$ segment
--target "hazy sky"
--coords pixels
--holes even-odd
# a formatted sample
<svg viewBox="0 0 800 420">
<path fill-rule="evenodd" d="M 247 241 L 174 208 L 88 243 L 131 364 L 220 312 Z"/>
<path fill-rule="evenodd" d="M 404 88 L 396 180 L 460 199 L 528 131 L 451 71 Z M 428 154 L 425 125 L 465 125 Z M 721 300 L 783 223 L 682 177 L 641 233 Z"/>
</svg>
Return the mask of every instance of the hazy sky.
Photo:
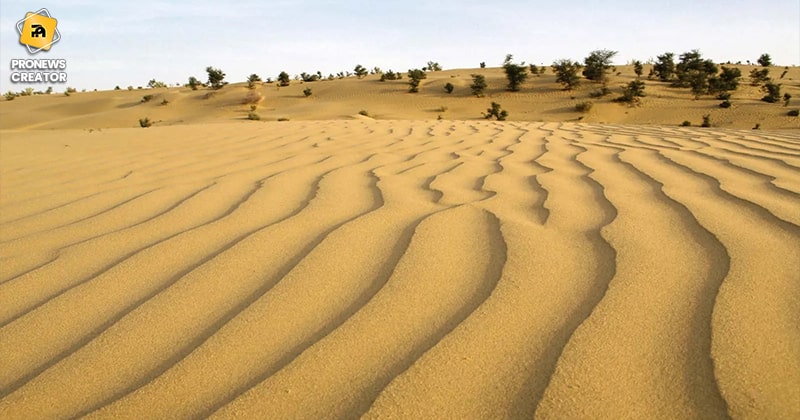
<svg viewBox="0 0 800 420">
<path fill-rule="evenodd" d="M 560 57 L 581 60 L 592 50 L 605 48 L 620 51 L 614 61 L 621 64 L 633 59 L 646 60 L 669 50 L 677 54 L 697 48 L 707 57 L 719 62 L 755 60 L 766 51 L 777 65 L 800 65 L 800 0 L 674 0 L 540 1 L 536 0 L 348 1 L 243 1 L 232 3 L 205 0 L 164 2 L 148 0 L 128 2 L 86 0 L 49 2 L 3 0 L 0 4 L 0 90 L 21 90 L 22 86 L 9 83 L 9 60 L 31 57 L 18 40 L 15 23 L 31 11 L 46 7 L 57 20 L 62 39 L 48 51 L 30 58 L 66 58 L 69 86 L 87 90 L 144 85 L 153 78 L 170 83 L 185 82 L 190 75 L 206 80 L 205 68 L 210 65 L 224 69 L 229 81 L 242 81 L 251 73 L 274 78 L 282 69 L 292 74 L 321 71 L 325 74 L 351 70 L 356 64 L 400 71 L 423 66 L 431 59 L 446 68 L 474 68 L 483 60 L 490 66 L 499 66 L 508 52 L 518 61 L 549 64 Z M 66 86 L 55 86 L 57 92 Z"/>
</svg>

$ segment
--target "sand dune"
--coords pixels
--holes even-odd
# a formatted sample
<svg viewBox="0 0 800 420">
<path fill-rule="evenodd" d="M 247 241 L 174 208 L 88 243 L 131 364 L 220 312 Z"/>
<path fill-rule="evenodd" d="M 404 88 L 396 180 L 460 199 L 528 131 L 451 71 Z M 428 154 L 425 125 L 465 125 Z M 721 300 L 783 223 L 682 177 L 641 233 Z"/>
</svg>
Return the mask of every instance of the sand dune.
<svg viewBox="0 0 800 420">
<path fill-rule="evenodd" d="M 203 418 L 799 418 L 800 410 L 800 135 L 795 131 L 763 131 L 598 124 L 424 120 L 378 120 L 362 119 L 257 123 L 235 122 L 99 130 L 4 130 L 0 144 L 0 418 Z"/>
</svg>

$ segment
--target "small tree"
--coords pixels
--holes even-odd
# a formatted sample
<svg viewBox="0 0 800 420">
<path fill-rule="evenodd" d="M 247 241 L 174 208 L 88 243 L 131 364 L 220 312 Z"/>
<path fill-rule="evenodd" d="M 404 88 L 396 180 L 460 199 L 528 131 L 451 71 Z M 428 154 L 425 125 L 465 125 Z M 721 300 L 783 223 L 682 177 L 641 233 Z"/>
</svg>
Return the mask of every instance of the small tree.
<svg viewBox="0 0 800 420">
<path fill-rule="evenodd" d="M 452 93 L 454 89 L 454 85 L 451 83 L 449 82 L 445 84 L 444 89 L 448 94 L 450 94 Z"/>
<path fill-rule="evenodd" d="M 618 102 L 623 102 L 631 104 L 640 104 L 640 98 L 646 96 L 644 92 L 645 88 L 645 84 L 644 81 L 638 79 L 633 81 L 624 87 L 622 96 L 614 100 Z"/>
<path fill-rule="evenodd" d="M 303 92 L 306 98 L 312 95 L 312 89 L 310 88 L 306 88 Z"/>
<path fill-rule="evenodd" d="M 421 81 L 427 77 L 426 73 L 420 69 L 411 69 L 408 71 L 409 83 L 409 87 L 410 85 L 409 92 L 412 93 L 417 93 L 419 90 L 419 85 Z"/>
<path fill-rule="evenodd" d="M 589 56 L 584 59 L 585 68 L 582 73 L 587 79 L 599 82 L 604 82 L 607 78 L 608 71 L 611 67 L 611 60 L 617 53 L 616 51 L 604 50 L 597 50 L 591 52 Z"/>
<path fill-rule="evenodd" d="M 711 94 L 736 90 L 738 88 L 738 84 L 741 77 L 741 71 L 737 68 L 731 68 L 723 66 L 721 68 L 721 73 L 717 76 L 711 77 L 708 82 L 708 90 Z"/>
<path fill-rule="evenodd" d="M 672 84 L 677 87 L 691 87 L 695 94 L 703 93 L 707 91 L 708 83 L 708 78 L 714 75 L 718 72 L 718 68 L 711 60 L 703 59 L 699 50 L 693 50 L 680 55 L 680 61 L 676 67 L 677 80 Z"/>
<path fill-rule="evenodd" d="M 253 89 L 256 87 L 256 83 L 261 82 L 262 82 L 262 79 L 256 74 L 251 74 L 247 79 L 249 89 Z"/>
<path fill-rule="evenodd" d="M 484 91 L 488 86 L 484 75 L 478 74 L 471 74 L 473 82 L 471 86 L 472 93 L 477 97 L 484 97 Z"/>
<path fill-rule="evenodd" d="M 749 78 L 750 76 L 751 86 L 757 86 L 764 83 L 768 82 L 770 80 L 769 75 L 769 71 L 768 67 L 763 69 L 753 69 L 750 73 Z"/>
<path fill-rule="evenodd" d="M 442 71 L 442 68 L 438 62 L 429 61 L 427 64 L 426 69 L 427 67 L 427 71 L 433 71 L 431 72 L 438 71 Z"/>
<path fill-rule="evenodd" d="M 775 103 L 781 101 L 781 95 L 780 91 L 781 85 L 769 81 L 763 85 L 761 89 L 766 95 L 761 100 L 770 103 Z"/>
<path fill-rule="evenodd" d="M 768 67 L 772 65 L 772 63 L 770 55 L 765 53 L 761 55 L 757 61 L 760 66 L 764 67 Z"/>
<path fill-rule="evenodd" d="M 582 69 L 582 65 L 578 62 L 574 62 L 568 59 L 562 59 L 553 63 L 551 67 L 556 75 L 556 81 L 564 86 L 564 90 L 571 90 L 580 85 L 580 78 L 577 73 Z"/>
<path fill-rule="evenodd" d="M 657 56 L 657 62 L 653 66 L 652 73 L 658 77 L 660 81 L 664 82 L 668 81 L 672 79 L 675 73 L 674 53 L 668 52 L 664 54 Z"/>
<path fill-rule="evenodd" d="M 208 85 L 215 89 L 219 89 L 223 87 L 228 82 L 224 82 L 225 74 L 222 70 L 210 66 L 206 68 L 208 76 Z"/>
<path fill-rule="evenodd" d="M 358 79 L 365 77 L 368 73 L 367 69 L 362 66 L 362 65 L 359 64 L 355 66 L 354 71 L 354 72 Z"/>
<path fill-rule="evenodd" d="M 188 80 L 188 86 L 193 90 L 197 90 L 200 85 L 201 87 L 201 82 L 195 77 L 194 76 L 190 76 Z"/>
<path fill-rule="evenodd" d="M 643 66 L 642 62 L 638 60 L 634 60 L 632 64 L 633 64 L 634 71 L 637 77 L 638 78 L 642 78 L 641 77 L 643 73 Z"/>
<path fill-rule="evenodd" d="M 504 121 L 508 116 L 508 112 L 501 109 L 501 105 L 495 102 L 491 102 L 491 107 L 487 109 L 487 112 L 482 114 L 486 119 L 496 118 L 499 121 Z"/>
<path fill-rule="evenodd" d="M 485 62 L 481 62 L 480 64 L 480 68 L 482 68 L 482 69 L 486 67 L 486 63 Z"/>
<path fill-rule="evenodd" d="M 503 67 L 508 81 L 507 90 L 515 92 L 519 90 L 520 85 L 526 81 L 528 76 L 527 70 L 523 63 L 517 64 L 512 63 L 513 58 L 512 54 L 508 54 L 505 59 Z"/>
<path fill-rule="evenodd" d="M 530 64 L 529 68 L 532 75 L 534 75 L 539 76 L 540 74 L 539 67 L 538 67 L 534 64 Z"/>
<path fill-rule="evenodd" d="M 282 71 L 279 75 L 277 80 L 279 81 L 279 86 L 289 86 L 290 84 L 290 77 L 288 73 L 284 71 Z"/>
</svg>

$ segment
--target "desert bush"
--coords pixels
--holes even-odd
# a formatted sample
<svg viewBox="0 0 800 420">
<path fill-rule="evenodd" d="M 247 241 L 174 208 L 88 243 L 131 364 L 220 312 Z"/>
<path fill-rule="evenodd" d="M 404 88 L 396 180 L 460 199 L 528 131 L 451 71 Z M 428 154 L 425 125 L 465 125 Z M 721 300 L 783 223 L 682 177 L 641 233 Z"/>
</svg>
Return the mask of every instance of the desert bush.
<svg viewBox="0 0 800 420">
<path fill-rule="evenodd" d="M 358 114 L 363 116 L 368 117 L 370 116 L 368 112 L 369 111 L 363 110 L 362 110 L 358 112 Z"/>
<path fill-rule="evenodd" d="M 730 68 L 722 65 L 720 75 L 709 78 L 708 83 L 708 93 L 712 94 L 716 93 L 736 90 L 738 87 L 739 81 L 741 77 L 741 71 L 737 68 Z"/>
<path fill-rule="evenodd" d="M 122 90 L 121 89 L 119 85 L 118 85 L 116 85 L 114 89 L 116 91 Z"/>
<path fill-rule="evenodd" d="M 130 91 L 134 90 L 133 86 L 130 86 L 130 84 L 127 88 L 128 91 Z"/>
<path fill-rule="evenodd" d="M 9 90 L 9 91 L 4 94 L 5 99 L 8 101 L 14 100 L 17 96 L 17 93 L 14 92 Z"/>
<path fill-rule="evenodd" d="M 282 122 L 290 121 L 290 119 L 285 117 L 281 117 L 277 119 L 277 121 Z"/>
<path fill-rule="evenodd" d="M 310 88 L 305 88 L 303 92 L 306 98 L 312 95 L 312 89 Z"/>
<path fill-rule="evenodd" d="M 256 104 L 260 103 L 263 99 L 263 95 L 259 92 L 255 90 L 250 90 L 247 94 L 242 101 L 243 104 Z"/>
<path fill-rule="evenodd" d="M 730 101 L 729 100 L 725 100 L 719 104 L 719 107 L 722 108 L 730 108 L 732 105 Z"/>
<path fill-rule="evenodd" d="M 514 92 L 519 91 L 520 85 L 526 81 L 528 76 L 526 68 L 523 63 L 519 64 L 512 63 L 513 57 L 511 54 L 507 54 L 503 66 L 508 81 L 507 90 Z"/>
<path fill-rule="evenodd" d="M 749 78 L 750 76 L 750 82 L 751 86 L 757 86 L 767 82 L 770 80 L 769 75 L 769 71 L 768 67 L 763 69 L 753 69 L 750 73 Z"/>
<path fill-rule="evenodd" d="M 580 78 L 578 74 L 582 67 L 580 63 L 572 61 L 568 59 L 561 59 L 553 63 L 551 67 L 556 75 L 556 81 L 564 86 L 564 90 L 571 90 L 580 85 Z"/>
<path fill-rule="evenodd" d="M 290 77 L 288 73 L 284 71 L 282 71 L 279 75 L 277 79 L 279 81 L 279 85 L 282 86 L 289 86 L 290 82 Z"/>
<path fill-rule="evenodd" d="M 257 85 L 257 83 L 262 82 L 262 79 L 255 73 L 248 76 L 247 81 L 247 85 L 249 89 L 255 89 Z"/>
<path fill-rule="evenodd" d="M 760 66 L 764 67 L 768 67 L 772 65 L 772 63 L 770 55 L 765 53 L 761 55 L 757 61 Z"/>
<path fill-rule="evenodd" d="M 589 101 L 585 101 L 583 102 L 577 103 L 575 106 L 576 111 L 580 112 L 585 113 L 589 112 L 592 108 L 593 106 L 593 102 Z"/>
<path fill-rule="evenodd" d="M 786 93 L 783 95 L 784 105 L 786 107 L 788 107 L 791 99 L 792 97 L 792 95 L 788 93 Z"/>
<path fill-rule="evenodd" d="M 675 74 L 675 70 L 674 53 L 667 52 L 662 55 L 657 56 L 657 62 L 653 66 L 651 73 L 659 78 L 660 81 L 665 82 L 669 81 L 673 78 Z"/>
<path fill-rule="evenodd" d="M 529 67 L 529 69 L 532 75 L 538 76 L 540 75 L 539 68 L 539 67 L 534 64 L 530 64 Z"/>
<path fill-rule="evenodd" d="M 483 68 L 482 69 L 486 67 L 486 63 L 485 62 L 481 62 L 479 66 L 481 67 L 479 68 Z"/>
<path fill-rule="evenodd" d="M 257 109 L 258 105 L 257 104 L 253 104 L 251 105 L 250 106 L 250 111 L 255 111 Z"/>
<path fill-rule="evenodd" d="M 141 128 L 147 128 L 152 126 L 152 123 L 150 119 L 146 117 L 145 118 L 141 118 L 139 119 L 139 123 Z"/>
<path fill-rule="evenodd" d="M 687 120 L 686 120 L 681 123 L 682 128 L 683 127 L 689 127 L 691 126 L 691 122 Z"/>
<path fill-rule="evenodd" d="M 711 127 L 710 116 L 710 114 L 707 114 L 703 116 L 703 122 L 701 125 L 701 127 Z"/>
<path fill-rule="evenodd" d="M 608 71 L 611 67 L 611 60 L 617 53 L 616 51 L 604 50 L 594 50 L 585 58 L 584 63 L 585 66 L 582 75 L 589 80 L 600 82 L 604 82 L 607 78 Z"/>
<path fill-rule="evenodd" d="M 160 105 L 165 106 L 169 104 L 169 101 L 167 99 L 163 99 L 161 103 L 160 104 Z"/>
<path fill-rule="evenodd" d="M 448 94 L 450 94 L 452 93 L 454 89 L 454 85 L 451 83 L 449 82 L 445 84 L 444 89 Z"/>
<path fill-rule="evenodd" d="M 77 88 L 67 87 L 65 92 L 70 93 L 77 93 Z"/>
<path fill-rule="evenodd" d="M 756 130 L 760 130 L 760 123 L 756 123 L 754 127 L 751 129 Z"/>
<path fill-rule="evenodd" d="M 148 82 L 147 86 L 150 88 L 162 88 L 167 87 L 166 83 L 159 81 L 155 80 L 157 79 L 152 79 Z"/>
<path fill-rule="evenodd" d="M 729 92 L 725 91 L 724 91 L 720 93 L 719 93 L 716 98 L 722 100 L 728 100 L 731 98 L 731 94 Z"/>
<path fill-rule="evenodd" d="M 471 76 L 473 82 L 471 86 L 472 93 L 477 97 L 484 97 L 484 91 L 488 86 L 485 79 L 485 76 L 480 74 L 472 74 Z"/>
<path fill-rule="evenodd" d="M 260 115 L 253 111 L 250 111 L 247 116 L 247 119 L 250 120 L 259 120 L 261 119 Z"/>
<path fill-rule="evenodd" d="M 646 96 L 644 92 L 645 88 L 645 82 L 641 80 L 637 79 L 624 86 L 622 95 L 614 100 L 618 102 L 623 102 L 631 104 L 637 104 L 640 102 L 640 98 Z"/>
<path fill-rule="evenodd" d="M 787 112 L 787 116 L 793 116 L 795 117 L 800 116 L 800 109 L 795 109 Z"/>
<path fill-rule="evenodd" d="M 409 83 L 409 87 L 410 85 L 409 92 L 412 93 L 418 93 L 420 81 L 428 77 L 427 76 L 424 70 L 418 69 L 411 69 L 408 71 Z"/>
<path fill-rule="evenodd" d="M 504 121 L 508 117 L 508 113 L 506 110 L 502 110 L 501 105 L 495 102 L 491 102 L 491 107 L 487 109 L 487 112 L 482 114 L 486 119 L 496 118 L 499 121 Z"/>
<path fill-rule="evenodd" d="M 151 94 L 147 94 L 149 95 L 144 95 L 141 100 L 142 103 L 144 103 L 148 102 L 153 99 L 153 95 Z"/>
<path fill-rule="evenodd" d="M 769 81 L 762 86 L 761 91 L 767 94 L 760 100 L 770 103 L 775 103 L 781 100 L 781 96 L 780 91 L 781 85 L 773 83 Z"/>
<path fill-rule="evenodd" d="M 53 87 L 51 86 L 49 86 L 44 93 L 48 95 L 52 94 L 53 90 Z M 119 90 L 118 88 L 117 90 Z"/>
<path fill-rule="evenodd" d="M 213 89 L 219 89 L 228 83 L 224 81 L 225 73 L 220 69 L 209 66 L 206 70 L 208 77 L 208 85 Z"/>
<path fill-rule="evenodd" d="M 442 71 L 442 67 L 441 66 L 438 62 L 428 61 L 427 66 L 422 69 L 425 70 L 433 72 L 438 71 Z"/>
<path fill-rule="evenodd" d="M 641 77 L 643 73 L 643 66 L 642 62 L 638 60 L 634 60 L 632 64 L 633 64 L 634 71 L 637 77 L 638 78 L 642 78 Z"/>
<path fill-rule="evenodd" d="M 718 70 L 717 66 L 710 59 L 703 59 L 699 50 L 693 50 L 680 55 L 680 61 L 676 66 L 676 72 L 677 80 L 673 81 L 673 86 L 678 87 L 690 87 L 696 97 L 708 92 L 709 82 L 710 77 L 717 74 Z"/>
<path fill-rule="evenodd" d="M 354 71 L 354 72 L 358 79 L 365 77 L 368 73 L 367 69 L 362 66 L 362 65 L 359 64 L 355 66 Z"/>
<path fill-rule="evenodd" d="M 594 90 L 589 93 L 590 97 L 594 98 L 598 98 L 603 97 L 611 93 L 611 91 L 605 83 L 604 83 L 600 89 L 598 89 Z"/>
</svg>

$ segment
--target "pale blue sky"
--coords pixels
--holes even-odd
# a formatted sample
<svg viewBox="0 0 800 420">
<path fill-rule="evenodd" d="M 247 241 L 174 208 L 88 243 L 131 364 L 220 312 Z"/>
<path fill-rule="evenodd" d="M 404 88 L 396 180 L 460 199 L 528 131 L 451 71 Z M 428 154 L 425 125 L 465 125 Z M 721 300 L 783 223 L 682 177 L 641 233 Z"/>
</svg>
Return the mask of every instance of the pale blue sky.
<svg viewBox="0 0 800 420">
<path fill-rule="evenodd" d="M 57 19 L 62 40 L 50 50 L 31 58 L 66 58 L 69 87 L 109 89 L 117 85 L 145 85 L 152 77 L 170 83 L 185 82 L 191 74 L 205 81 L 205 68 L 210 65 L 224 69 L 230 81 L 242 81 L 251 73 L 274 78 L 282 69 L 292 74 L 321 71 L 325 74 L 354 69 L 355 64 L 399 71 L 422 66 L 431 59 L 446 68 L 473 68 L 483 60 L 490 66 L 500 65 L 506 53 L 512 53 L 518 61 L 549 64 L 560 57 L 581 60 L 592 50 L 604 48 L 620 51 L 615 61 L 621 64 L 633 59 L 646 60 L 669 50 L 677 54 L 697 48 L 716 62 L 756 60 L 762 52 L 770 53 L 775 63 L 782 65 L 800 65 L 800 0 L 694 0 L 524 1 L 520 0 L 360 1 L 297 0 L 293 1 L 241 1 L 234 4 L 206 0 L 162 2 L 149 0 L 126 2 L 85 0 L 49 2 L 3 0 L 0 4 L 0 91 L 23 88 L 9 82 L 9 60 L 30 57 L 19 41 L 14 24 L 28 12 L 44 7 Z M 66 86 L 55 86 L 57 92 Z"/>
</svg>

